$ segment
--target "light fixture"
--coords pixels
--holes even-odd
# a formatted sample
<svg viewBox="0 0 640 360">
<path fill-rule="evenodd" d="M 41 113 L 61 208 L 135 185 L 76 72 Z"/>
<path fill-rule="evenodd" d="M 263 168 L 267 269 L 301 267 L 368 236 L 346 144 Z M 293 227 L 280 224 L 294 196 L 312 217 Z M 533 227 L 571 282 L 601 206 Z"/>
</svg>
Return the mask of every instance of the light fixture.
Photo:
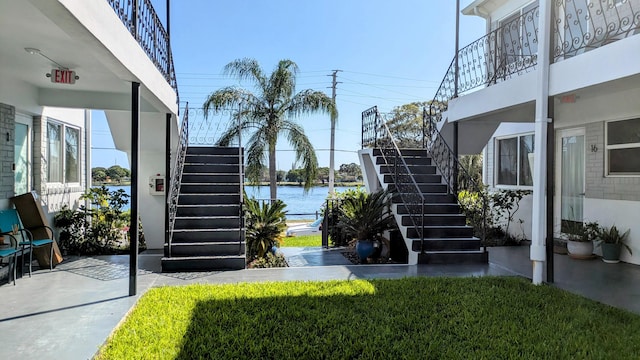
<svg viewBox="0 0 640 360">
<path fill-rule="evenodd" d="M 23 49 L 31 55 L 39 55 L 45 58 L 53 63 L 59 67 L 57 68 L 68 70 L 69 68 L 60 64 L 54 60 L 43 54 L 41 50 L 36 48 L 28 47 Z"/>
</svg>

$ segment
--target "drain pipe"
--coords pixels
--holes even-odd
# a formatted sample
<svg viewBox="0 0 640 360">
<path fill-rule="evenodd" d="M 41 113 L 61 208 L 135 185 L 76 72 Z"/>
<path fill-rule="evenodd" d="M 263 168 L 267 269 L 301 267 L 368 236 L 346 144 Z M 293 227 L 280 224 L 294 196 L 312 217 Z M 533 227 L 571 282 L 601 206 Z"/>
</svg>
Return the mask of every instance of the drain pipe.
<svg viewBox="0 0 640 360">
<path fill-rule="evenodd" d="M 534 171 L 532 225 L 532 242 L 530 250 L 530 256 L 533 267 L 533 274 L 532 278 L 533 284 L 540 285 L 543 281 L 543 271 L 545 262 L 550 260 L 546 258 L 546 237 L 553 234 L 547 234 L 546 217 L 546 200 L 547 158 L 547 145 L 548 127 L 552 120 L 549 110 L 549 79 L 551 36 L 551 0 L 541 0 L 539 7 L 539 31 L 537 91 L 535 106 L 535 116 Z"/>
</svg>

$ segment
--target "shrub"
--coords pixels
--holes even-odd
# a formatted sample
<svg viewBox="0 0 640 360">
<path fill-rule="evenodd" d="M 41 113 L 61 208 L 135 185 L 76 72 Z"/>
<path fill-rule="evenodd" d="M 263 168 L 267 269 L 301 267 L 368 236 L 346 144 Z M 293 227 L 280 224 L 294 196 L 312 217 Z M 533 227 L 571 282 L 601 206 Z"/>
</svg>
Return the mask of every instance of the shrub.
<svg viewBox="0 0 640 360">
<path fill-rule="evenodd" d="M 70 254 L 87 255 L 112 254 L 127 250 L 130 242 L 128 230 L 130 222 L 130 211 L 121 210 L 128 202 L 129 196 L 121 189 L 112 192 L 103 186 L 99 188 L 91 188 L 81 196 L 82 200 L 87 199 L 92 203 L 90 208 L 81 205 L 77 211 L 66 206 L 54 216 L 54 225 L 60 229 L 60 237 L 62 250 Z M 138 245 L 141 250 L 147 249 L 141 221 L 139 221 L 140 236 Z"/>
<path fill-rule="evenodd" d="M 280 200 L 276 200 L 272 202 L 264 201 L 259 201 L 254 198 L 245 198 L 244 206 L 246 219 L 246 232 L 247 262 L 264 257 L 279 245 L 282 233 L 286 228 L 286 211 L 284 211 L 286 205 Z"/>
<path fill-rule="evenodd" d="M 263 268 L 284 267 L 288 267 L 288 265 L 283 254 L 279 252 L 269 252 L 263 257 L 257 258 L 248 264 L 248 268 Z"/>
<path fill-rule="evenodd" d="M 355 189 L 348 189 L 342 192 L 336 192 L 333 197 L 327 199 L 327 206 L 323 210 L 323 217 L 325 213 L 328 218 L 328 233 L 330 244 L 334 247 L 347 246 L 352 239 L 347 232 L 342 231 L 339 224 L 339 219 L 341 215 L 342 203 L 347 199 L 356 199 L 361 194 L 366 192 L 362 187 L 358 187 Z"/>
</svg>

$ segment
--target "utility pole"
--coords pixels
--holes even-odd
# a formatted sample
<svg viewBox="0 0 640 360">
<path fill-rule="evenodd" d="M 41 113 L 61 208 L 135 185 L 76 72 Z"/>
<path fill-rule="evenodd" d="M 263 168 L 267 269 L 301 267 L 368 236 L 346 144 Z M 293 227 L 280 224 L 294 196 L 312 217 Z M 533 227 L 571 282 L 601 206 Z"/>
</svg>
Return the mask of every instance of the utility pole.
<svg viewBox="0 0 640 360">
<path fill-rule="evenodd" d="M 336 87 L 339 82 L 337 82 L 337 73 L 342 70 L 333 70 L 331 75 L 332 77 L 332 102 L 334 107 L 334 111 L 331 115 L 331 125 L 330 148 L 330 153 L 329 176 L 329 188 L 328 193 L 331 197 L 334 193 L 334 168 L 335 166 L 334 161 L 335 139 L 335 126 L 337 118 L 336 99 Z"/>
</svg>

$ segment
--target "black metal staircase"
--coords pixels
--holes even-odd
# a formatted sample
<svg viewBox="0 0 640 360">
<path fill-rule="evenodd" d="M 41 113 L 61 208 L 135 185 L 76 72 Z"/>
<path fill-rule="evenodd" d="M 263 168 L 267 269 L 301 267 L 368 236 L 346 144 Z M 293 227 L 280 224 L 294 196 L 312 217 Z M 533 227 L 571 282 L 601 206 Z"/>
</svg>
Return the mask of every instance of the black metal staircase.
<svg viewBox="0 0 640 360">
<path fill-rule="evenodd" d="M 363 112 L 363 147 L 372 147 L 371 157 L 380 185 L 393 193 L 392 209 L 408 249 L 417 253 L 417 263 L 443 264 L 458 263 L 485 263 L 489 260 L 485 249 L 482 245 L 481 239 L 475 236 L 473 227 L 466 225 L 466 216 L 461 212 L 451 174 L 458 174 L 448 168 L 460 165 L 449 157 L 444 165 L 444 158 L 437 153 L 440 164 L 432 163 L 433 147 L 429 149 L 398 149 L 391 133 L 375 107 Z"/>
<path fill-rule="evenodd" d="M 176 204 L 175 216 L 169 240 L 165 245 L 165 256 L 162 260 L 162 268 L 164 272 L 187 271 L 233 270 L 245 268 L 245 235 L 242 211 L 242 179 L 240 168 L 242 162 L 241 149 L 234 147 L 187 147 Z"/>
</svg>

